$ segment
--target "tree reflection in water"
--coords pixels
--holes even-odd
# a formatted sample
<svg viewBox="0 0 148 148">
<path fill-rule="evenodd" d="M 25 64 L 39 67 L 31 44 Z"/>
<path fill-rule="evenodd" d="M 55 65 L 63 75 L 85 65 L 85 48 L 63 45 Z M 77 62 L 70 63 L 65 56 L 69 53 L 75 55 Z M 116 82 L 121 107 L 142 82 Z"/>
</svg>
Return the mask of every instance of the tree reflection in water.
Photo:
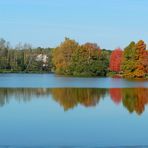
<svg viewBox="0 0 148 148">
<path fill-rule="evenodd" d="M 85 88 L 66 88 L 62 89 L 58 88 L 56 89 L 52 89 L 52 92 L 51 90 L 54 100 L 56 100 L 61 105 L 64 107 L 64 110 L 69 110 L 67 109 L 73 108 L 79 104 L 81 104 L 85 106 L 86 107 L 96 106 L 99 102 L 99 100 L 105 96 L 107 90 L 105 89 L 101 89 Z"/>
<path fill-rule="evenodd" d="M 63 107 L 65 111 L 66 111 L 75 107 L 80 104 L 86 107 L 91 107 L 96 106 L 99 102 L 100 100 L 105 98 L 109 95 L 115 104 L 121 104 L 121 102 L 126 109 L 131 113 L 135 112 L 140 115 L 144 112 L 145 108 L 145 107 L 148 103 L 148 88 L 113 88 L 107 89 L 87 88 L 54 88 L 50 89 L 44 88 L 35 89 L 31 88 L 16 88 L 18 89 L 12 88 L 1 88 L 0 91 L 0 106 L 3 106 L 10 102 L 11 99 L 14 99 L 19 102 L 28 102 L 32 100 L 32 99 L 36 99 L 49 98 L 50 96 Z"/>
<path fill-rule="evenodd" d="M 116 104 L 120 104 L 120 103 L 122 100 L 122 89 L 120 88 L 110 88 L 109 91 L 110 96 L 114 103 Z"/>
<path fill-rule="evenodd" d="M 125 108 L 127 108 L 130 113 L 135 112 L 140 115 L 141 114 L 143 113 L 145 109 L 145 105 L 147 105 L 148 103 L 148 88 L 112 88 L 109 90 L 111 98 L 114 102 L 119 104 L 122 100 L 122 102 Z"/>
</svg>

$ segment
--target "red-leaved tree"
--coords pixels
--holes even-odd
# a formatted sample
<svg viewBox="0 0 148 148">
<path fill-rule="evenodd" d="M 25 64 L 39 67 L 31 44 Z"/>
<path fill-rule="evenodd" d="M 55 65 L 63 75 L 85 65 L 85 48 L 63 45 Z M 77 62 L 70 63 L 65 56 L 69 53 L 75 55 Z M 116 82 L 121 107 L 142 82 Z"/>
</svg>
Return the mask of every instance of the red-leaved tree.
<svg viewBox="0 0 148 148">
<path fill-rule="evenodd" d="M 116 48 L 118 49 L 115 49 L 112 53 L 110 57 L 110 63 L 109 68 L 111 71 L 120 72 L 122 59 L 123 52 L 121 48 Z"/>
</svg>

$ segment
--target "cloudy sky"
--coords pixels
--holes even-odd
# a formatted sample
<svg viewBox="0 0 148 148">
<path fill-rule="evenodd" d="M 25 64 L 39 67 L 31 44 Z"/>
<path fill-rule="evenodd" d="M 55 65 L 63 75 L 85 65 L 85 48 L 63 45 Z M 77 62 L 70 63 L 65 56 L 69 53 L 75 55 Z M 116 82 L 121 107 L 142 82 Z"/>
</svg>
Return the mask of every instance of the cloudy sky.
<svg viewBox="0 0 148 148">
<path fill-rule="evenodd" d="M 14 45 L 19 42 L 23 42 L 32 43 L 33 46 L 48 46 L 53 47 L 57 46 L 60 42 L 64 40 L 64 37 L 68 37 L 74 39 L 80 43 L 88 42 L 94 42 L 98 44 L 102 48 L 113 49 L 117 47 L 124 47 L 132 40 L 136 41 L 142 38 L 148 44 L 148 0 L 0 0 L 0 36 L 10 41 L 12 45 Z"/>
</svg>

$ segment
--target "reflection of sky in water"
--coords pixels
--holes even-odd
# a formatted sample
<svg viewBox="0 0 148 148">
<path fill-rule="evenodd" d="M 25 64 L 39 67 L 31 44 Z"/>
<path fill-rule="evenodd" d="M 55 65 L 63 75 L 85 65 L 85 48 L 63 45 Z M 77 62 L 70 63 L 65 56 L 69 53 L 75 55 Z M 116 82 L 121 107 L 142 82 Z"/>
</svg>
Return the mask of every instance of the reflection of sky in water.
<svg viewBox="0 0 148 148">
<path fill-rule="evenodd" d="M 52 74 L 0 74 L 0 87 L 22 87 L 32 87 L 36 88 L 45 87 L 51 88 L 68 87 L 91 88 L 89 87 L 94 88 L 116 88 L 143 87 L 148 87 L 148 81 L 138 81 L 140 80 L 133 81 L 129 81 L 121 79 L 103 78 L 81 78 L 63 77 L 59 77 Z"/>
<path fill-rule="evenodd" d="M 59 145 L 77 145 L 84 146 L 121 145 L 147 145 L 148 130 L 147 132 L 148 118 L 147 97 L 148 89 L 143 88 L 127 89 L 57 89 L 23 89 L 0 89 L 0 102 L 5 102 L 0 108 L 0 145 L 51 145 L 51 147 Z M 137 107 L 141 107 L 144 102 L 145 109 L 139 116 L 136 111 Z M 64 111 L 64 104 L 71 106 L 70 102 L 75 105 Z M 134 109 L 133 113 L 131 115 L 128 111 Z M 74 99 L 74 102 L 70 101 Z"/>
</svg>

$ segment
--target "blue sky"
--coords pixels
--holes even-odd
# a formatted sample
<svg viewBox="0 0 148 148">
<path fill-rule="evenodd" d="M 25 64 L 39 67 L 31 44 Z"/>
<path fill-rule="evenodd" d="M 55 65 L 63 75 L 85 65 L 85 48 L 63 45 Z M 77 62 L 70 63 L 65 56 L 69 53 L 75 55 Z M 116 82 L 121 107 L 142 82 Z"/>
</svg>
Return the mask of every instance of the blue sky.
<svg viewBox="0 0 148 148">
<path fill-rule="evenodd" d="M 0 36 L 8 40 L 14 45 L 19 42 L 23 42 L 32 43 L 33 46 L 53 47 L 57 46 L 60 42 L 64 40 L 64 37 L 68 37 L 74 39 L 80 43 L 90 42 L 94 42 L 98 44 L 101 48 L 113 49 L 117 47 L 124 47 L 132 40 L 136 41 L 142 38 L 148 44 L 148 0 L 0 0 Z"/>
</svg>

